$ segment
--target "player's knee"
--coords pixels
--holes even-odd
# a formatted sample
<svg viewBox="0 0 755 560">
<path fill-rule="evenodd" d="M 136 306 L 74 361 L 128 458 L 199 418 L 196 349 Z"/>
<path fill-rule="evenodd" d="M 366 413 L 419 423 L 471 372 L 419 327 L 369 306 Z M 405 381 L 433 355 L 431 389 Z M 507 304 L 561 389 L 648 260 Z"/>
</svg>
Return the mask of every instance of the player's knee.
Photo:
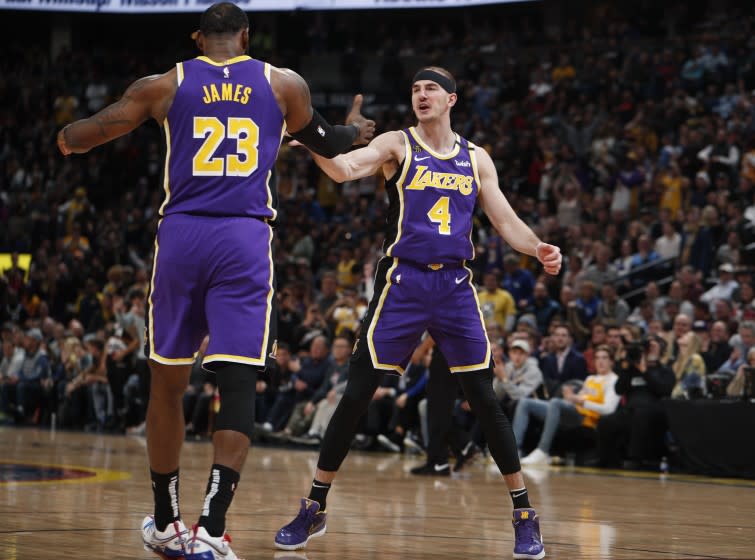
<svg viewBox="0 0 755 560">
<path fill-rule="evenodd" d="M 152 373 L 150 381 L 150 398 L 163 400 L 166 399 L 173 400 L 182 399 L 188 385 L 190 368 L 187 366 L 170 366 L 159 364 L 153 362 L 151 367 Z"/>
<path fill-rule="evenodd" d="M 342 399 L 348 399 L 356 404 L 364 403 L 365 408 L 368 405 L 381 381 L 384 374 L 376 371 L 372 365 L 370 357 L 363 352 L 361 355 L 351 362 L 348 377 L 348 381 Z"/>
<path fill-rule="evenodd" d="M 224 362 L 214 366 L 221 401 L 220 408 L 215 421 L 215 430 L 229 430 L 242 433 L 251 439 L 253 431 L 254 419 L 254 408 L 256 392 L 256 385 L 258 368 L 250 365 Z"/>
<path fill-rule="evenodd" d="M 494 411 L 497 407 L 497 400 L 492 385 L 492 370 L 488 369 L 456 374 L 460 376 L 460 382 L 467 398 L 473 410 L 478 414 L 484 414 L 487 412 Z"/>
</svg>

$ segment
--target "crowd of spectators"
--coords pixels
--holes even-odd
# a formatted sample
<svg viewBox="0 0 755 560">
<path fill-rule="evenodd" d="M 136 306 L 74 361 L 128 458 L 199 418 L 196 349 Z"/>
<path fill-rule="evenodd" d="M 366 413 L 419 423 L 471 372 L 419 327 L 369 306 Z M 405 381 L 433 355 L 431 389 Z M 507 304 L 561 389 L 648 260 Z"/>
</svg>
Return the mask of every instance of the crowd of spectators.
<svg viewBox="0 0 755 560">
<path fill-rule="evenodd" d="M 490 152 L 498 169 L 501 187 L 516 211 L 546 241 L 560 246 L 565 256 L 564 272 L 557 278 L 544 276 L 533 259 L 516 253 L 501 240 L 480 211 L 475 219 L 473 267 L 489 335 L 496 351 L 496 390 L 512 420 L 521 398 L 559 399 L 562 427 L 581 425 L 595 431 L 602 463 L 657 461 L 665 446 L 660 399 L 743 394 L 746 365 L 755 366 L 755 305 L 752 280 L 755 256 L 755 18 L 702 15 L 680 30 L 659 35 L 620 19 L 574 29 L 560 38 L 559 48 L 527 31 L 498 32 L 483 22 L 448 23 L 410 37 L 401 32 L 378 47 L 364 38 L 343 53 L 353 61 L 378 56 L 386 83 L 402 83 L 413 70 L 401 63 L 413 56 L 441 64 L 447 44 L 460 44 L 463 64 L 450 65 L 458 80 L 459 101 L 452 114 L 455 130 Z M 149 126 L 84 156 L 64 159 L 55 152 L 54 135 L 58 128 L 111 102 L 133 78 L 170 67 L 174 59 L 117 50 L 96 57 L 75 49 L 52 59 L 42 49 L 13 50 L 0 64 L 0 249 L 10 256 L 0 281 L 3 354 L 0 364 L 0 404 L 5 422 L 47 423 L 98 430 L 142 430 L 150 379 L 144 349 L 145 312 L 161 195 L 162 155 L 157 127 Z M 344 387 L 349 353 L 373 290 L 375 263 L 381 255 L 387 206 L 383 177 L 376 176 L 338 186 L 317 170 L 305 151 L 283 145 L 276 169 L 280 208 L 274 246 L 278 291 L 278 365 L 259 379 L 256 418 L 263 435 L 316 444 Z M 409 376 L 385 379 L 360 430 L 359 445 L 401 448 L 421 440 L 428 351 L 416 355 Z M 211 429 L 215 398 L 212 379 L 196 367 L 186 399 L 188 431 L 202 435 Z M 599 371 L 619 397 L 593 414 L 585 414 L 583 380 Z M 331 34 L 343 28 L 338 16 L 318 18 L 308 37 L 310 53 L 329 51 Z M 411 126 L 414 118 L 404 105 L 377 108 L 374 118 L 383 130 Z M 642 340 L 642 359 L 627 357 L 627 344 Z M 457 421 L 470 426 L 468 406 L 460 398 Z M 260 48 L 280 52 L 265 34 L 257 39 Z M 276 63 L 296 62 L 277 54 Z"/>
</svg>

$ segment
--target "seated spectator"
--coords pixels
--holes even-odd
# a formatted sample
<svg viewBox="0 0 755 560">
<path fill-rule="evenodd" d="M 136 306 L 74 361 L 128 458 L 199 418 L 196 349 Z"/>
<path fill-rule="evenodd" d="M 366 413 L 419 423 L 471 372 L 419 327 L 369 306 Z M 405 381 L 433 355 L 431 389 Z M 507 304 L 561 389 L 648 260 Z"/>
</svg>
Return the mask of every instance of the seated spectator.
<svg viewBox="0 0 755 560">
<path fill-rule="evenodd" d="M 530 271 L 520 266 L 520 257 L 513 254 L 509 254 L 504 259 L 504 270 L 501 286 L 512 295 L 516 304 L 518 309 L 523 309 L 532 303 L 532 299 L 535 281 L 534 277 Z"/>
<path fill-rule="evenodd" d="M 612 283 L 602 285 L 601 294 L 602 298 L 598 307 L 597 319 L 605 325 L 613 325 L 620 326 L 625 323 L 630 314 L 630 309 L 626 301 L 616 295 L 616 288 Z"/>
<path fill-rule="evenodd" d="M 330 370 L 326 374 L 325 379 L 304 408 L 303 413 L 304 417 L 311 418 L 311 424 L 305 436 L 299 440 L 292 438 L 295 442 L 313 445 L 317 445 L 321 440 L 339 401 L 345 389 L 349 368 L 349 362 L 352 346 L 351 339 L 344 337 L 335 337 L 332 348 L 332 362 Z"/>
<path fill-rule="evenodd" d="M 548 396 L 556 395 L 563 383 L 574 379 L 581 380 L 585 379 L 588 374 L 584 357 L 574 349 L 573 342 L 569 328 L 563 325 L 555 326 L 551 337 L 554 349 L 540 358 L 540 368 L 543 374 L 545 389 Z"/>
<path fill-rule="evenodd" d="M 739 366 L 736 374 L 727 386 L 726 393 L 728 396 L 737 397 L 741 397 L 745 396 L 746 379 L 745 378 L 746 373 L 744 369 L 748 368 L 755 369 L 755 347 L 752 347 L 748 352 L 746 362 Z"/>
<path fill-rule="evenodd" d="M 611 262 L 611 248 L 600 241 L 598 247 L 595 253 L 595 261 L 588 266 L 583 275 L 583 280 L 593 282 L 594 285 L 601 286 L 607 283 L 613 283 L 618 276 L 615 268 Z"/>
<path fill-rule="evenodd" d="M 595 374 L 594 354 L 598 347 L 607 343 L 607 331 L 606 326 L 599 322 L 595 322 L 592 326 L 591 331 L 591 336 L 586 349 L 583 354 L 586 364 L 586 370 L 588 374 Z M 615 348 L 611 350 L 615 353 Z"/>
<path fill-rule="evenodd" d="M 733 275 L 734 271 L 732 264 L 726 263 L 719 266 L 719 275 L 717 283 L 711 288 L 700 296 L 700 300 L 710 305 L 711 312 L 714 312 L 714 302 L 717 300 L 731 300 L 733 294 L 739 286 Z"/>
<path fill-rule="evenodd" d="M 295 424 L 305 426 L 297 428 L 298 433 L 294 434 L 291 428 L 286 435 L 300 435 L 305 432 L 311 422 L 311 416 L 308 422 L 303 422 L 300 416 L 304 416 L 303 412 L 311 398 L 323 382 L 332 362 L 329 356 L 329 348 L 327 339 L 323 336 L 316 336 L 311 343 L 309 355 L 301 359 L 297 357 L 292 358 L 287 365 L 291 372 L 290 385 L 285 391 L 282 385 L 265 423 L 265 430 L 276 432 L 283 430 L 290 420 Z"/>
<path fill-rule="evenodd" d="M 202 363 L 209 341 L 209 336 L 206 336 L 200 345 L 190 374 L 189 383 L 184 393 L 183 404 L 186 434 L 194 436 L 207 435 L 210 428 L 209 420 L 211 403 L 215 394 L 216 384 L 212 381 L 213 375 L 202 367 Z"/>
<path fill-rule="evenodd" d="M 527 398 L 521 400 L 517 407 L 513 422 L 513 428 L 520 451 L 527 429 L 531 415 L 543 420 L 544 426 L 539 442 L 535 450 L 521 460 L 522 466 L 549 462 L 551 443 L 559 428 L 573 428 L 581 426 L 595 428 L 601 416 L 611 414 L 615 411 L 620 399 L 615 392 L 614 387 L 618 377 L 613 371 L 613 360 L 608 346 L 601 346 L 596 351 L 595 359 L 596 365 L 596 375 L 588 376 L 578 393 L 566 384 L 563 389 L 563 398 L 554 398 L 549 401 L 544 401 Z"/>
<path fill-rule="evenodd" d="M 670 395 L 675 383 L 674 372 L 661 361 L 665 351 L 666 343 L 661 337 L 651 336 L 640 363 L 631 363 L 625 360 L 618 363 L 617 371 L 618 377 L 615 388 L 616 392 L 624 401 L 615 413 L 601 417 L 598 423 L 598 447 L 601 466 L 610 468 L 621 467 L 625 457 L 629 462 L 628 467 L 638 466 L 648 461 L 652 461 L 655 467 L 662 453 L 666 419 L 661 400 Z"/>
<path fill-rule="evenodd" d="M 498 286 L 498 278 L 495 272 L 486 272 L 483 277 L 483 289 L 478 290 L 478 297 L 485 322 L 493 321 L 502 329 L 509 333 L 513 328 L 517 310 L 516 305 L 511 294 Z"/>
<path fill-rule="evenodd" d="M 514 410 L 517 402 L 523 398 L 533 397 L 535 392 L 544 380 L 536 359 L 530 356 L 531 348 L 528 342 L 522 339 L 512 341 L 509 351 L 509 361 L 504 363 L 501 348 L 494 349 L 494 370 L 493 389 L 504 411 L 510 419 L 513 418 Z"/>
<path fill-rule="evenodd" d="M 377 434 L 377 441 L 386 450 L 397 453 L 403 451 L 407 441 L 416 443 L 416 439 L 406 437 L 412 433 L 417 433 L 420 427 L 419 403 L 426 396 L 425 390 L 429 376 L 429 367 L 432 357 L 433 348 L 423 352 L 420 346 L 413 356 L 409 366 L 399 381 L 398 392 L 392 417 L 389 423 L 387 434 Z"/>
<path fill-rule="evenodd" d="M 662 236 L 655 240 L 655 251 L 659 256 L 662 259 L 678 258 L 681 254 L 681 248 L 682 240 L 681 236 L 676 230 L 670 221 L 664 221 L 662 227 Z"/>
<path fill-rule="evenodd" d="M 700 338 L 692 332 L 688 332 L 677 340 L 679 352 L 671 367 L 677 380 L 671 394 L 672 398 L 693 398 L 705 395 L 705 381 L 706 369 L 704 360 L 700 354 L 701 346 Z"/>
<path fill-rule="evenodd" d="M 722 321 L 717 321 L 712 326 L 708 335 L 707 331 L 702 335 L 701 352 L 706 368 L 706 372 L 716 372 L 727 360 L 731 356 L 732 348 L 728 343 L 729 336 L 727 324 Z"/>
<path fill-rule="evenodd" d="M 532 304 L 528 306 L 524 309 L 523 315 L 531 315 L 535 317 L 536 327 L 542 336 L 548 332 L 548 328 L 554 316 L 558 315 L 561 306 L 549 296 L 546 286 L 543 282 L 537 282 L 534 287 Z"/>
<path fill-rule="evenodd" d="M 48 358 L 42 346 L 43 335 L 39 329 L 33 328 L 26 332 L 23 341 L 25 352 L 25 356 L 17 375 L 9 375 L 5 378 L 1 387 L 2 399 L 6 414 L 15 415 L 18 422 L 24 422 L 29 415 L 36 412 L 41 401 L 43 391 L 42 380 L 50 377 L 50 367 Z"/>
</svg>

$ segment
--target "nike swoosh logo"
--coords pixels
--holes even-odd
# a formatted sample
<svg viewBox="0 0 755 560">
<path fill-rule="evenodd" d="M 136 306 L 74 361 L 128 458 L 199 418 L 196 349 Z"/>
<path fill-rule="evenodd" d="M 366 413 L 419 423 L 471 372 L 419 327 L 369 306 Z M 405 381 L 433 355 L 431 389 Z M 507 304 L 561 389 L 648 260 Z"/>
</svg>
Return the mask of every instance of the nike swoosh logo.
<svg viewBox="0 0 755 560">
<path fill-rule="evenodd" d="M 456 284 L 458 285 L 463 281 L 466 279 L 466 275 L 465 275 L 460 278 L 456 278 L 455 281 Z"/>
<path fill-rule="evenodd" d="M 512 497 L 516 498 L 520 497 L 526 493 L 527 493 L 527 490 L 525 490 L 519 493 L 513 494 L 512 493 Z"/>
<path fill-rule="evenodd" d="M 328 489 L 332 486 L 320 485 L 319 485 L 315 483 L 314 482 L 312 486 L 318 488 Z"/>
<path fill-rule="evenodd" d="M 449 466 L 446 462 L 446 464 L 440 465 L 434 465 L 434 469 L 436 472 L 440 472 L 449 468 Z"/>
<path fill-rule="evenodd" d="M 414 161 L 420 162 L 418 161 L 423 161 L 427 159 L 429 159 L 430 156 L 426 156 L 424 157 L 420 158 L 415 156 Z"/>
</svg>

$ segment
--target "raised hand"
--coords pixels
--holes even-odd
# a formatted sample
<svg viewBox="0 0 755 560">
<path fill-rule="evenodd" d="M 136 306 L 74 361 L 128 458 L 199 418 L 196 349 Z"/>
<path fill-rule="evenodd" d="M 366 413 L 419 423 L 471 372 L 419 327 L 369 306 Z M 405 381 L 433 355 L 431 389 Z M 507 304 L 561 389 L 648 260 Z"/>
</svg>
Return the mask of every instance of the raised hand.
<svg viewBox="0 0 755 560">
<path fill-rule="evenodd" d="M 354 99 L 351 109 L 346 119 L 345 124 L 353 124 L 357 125 L 359 132 L 357 139 L 354 142 L 355 145 L 368 144 L 375 134 L 375 122 L 363 116 L 361 113 L 363 102 L 363 95 L 357 94 Z"/>
</svg>

